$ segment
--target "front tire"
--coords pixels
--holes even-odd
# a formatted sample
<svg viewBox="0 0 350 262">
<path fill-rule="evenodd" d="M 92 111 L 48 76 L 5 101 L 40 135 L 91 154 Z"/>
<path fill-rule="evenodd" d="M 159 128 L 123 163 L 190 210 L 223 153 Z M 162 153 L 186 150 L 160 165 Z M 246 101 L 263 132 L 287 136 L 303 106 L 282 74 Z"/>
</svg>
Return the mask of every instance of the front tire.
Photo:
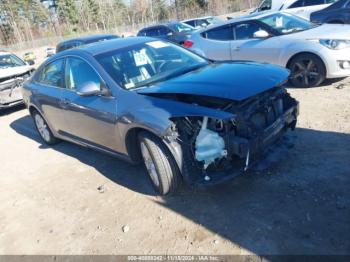
<svg viewBox="0 0 350 262">
<path fill-rule="evenodd" d="M 300 54 L 292 59 L 288 67 L 291 71 L 290 81 L 293 86 L 306 88 L 318 86 L 323 83 L 326 78 L 326 69 L 322 60 L 318 56 L 311 54 Z"/>
<path fill-rule="evenodd" d="M 50 145 L 53 145 L 58 143 L 60 141 L 56 138 L 55 138 L 49 127 L 47 123 L 40 113 L 38 111 L 34 110 L 32 114 L 36 128 L 40 136 L 44 141 L 46 143 Z"/>
<path fill-rule="evenodd" d="M 139 141 L 141 153 L 146 168 L 154 188 L 159 194 L 164 195 L 175 192 L 178 188 L 181 180 L 180 172 L 174 159 L 172 155 L 168 149 L 161 140 L 157 137 L 151 134 L 146 132 L 139 133 Z"/>
</svg>

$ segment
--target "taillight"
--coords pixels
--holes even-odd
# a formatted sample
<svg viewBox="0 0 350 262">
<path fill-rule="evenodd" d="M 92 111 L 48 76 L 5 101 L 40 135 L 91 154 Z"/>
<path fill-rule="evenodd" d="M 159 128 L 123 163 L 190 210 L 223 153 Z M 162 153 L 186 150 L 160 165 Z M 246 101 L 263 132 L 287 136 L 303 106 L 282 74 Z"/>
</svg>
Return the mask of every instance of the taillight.
<svg viewBox="0 0 350 262">
<path fill-rule="evenodd" d="M 192 47 L 194 43 L 193 42 L 189 40 L 185 40 L 183 44 L 184 47 L 187 48 L 191 48 Z"/>
</svg>

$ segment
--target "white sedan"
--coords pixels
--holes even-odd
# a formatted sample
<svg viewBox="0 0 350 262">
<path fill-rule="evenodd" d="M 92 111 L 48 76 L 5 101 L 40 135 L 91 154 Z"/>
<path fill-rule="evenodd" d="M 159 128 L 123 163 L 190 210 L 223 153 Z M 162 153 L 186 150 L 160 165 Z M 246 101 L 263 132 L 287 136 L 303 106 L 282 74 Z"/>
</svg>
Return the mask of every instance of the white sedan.
<svg viewBox="0 0 350 262">
<path fill-rule="evenodd" d="M 285 67 L 291 70 L 290 82 L 295 86 L 304 87 L 311 87 L 320 85 L 327 78 L 341 78 L 350 76 L 350 25 L 338 25 L 332 24 L 316 25 L 296 16 L 287 13 L 279 12 L 252 16 L 228 21 L 196 32 L 184 43 L 184 46 L 201 55 L 214 60 L 246 60 L 264 62 L 275 64 Z"/>
</svg>

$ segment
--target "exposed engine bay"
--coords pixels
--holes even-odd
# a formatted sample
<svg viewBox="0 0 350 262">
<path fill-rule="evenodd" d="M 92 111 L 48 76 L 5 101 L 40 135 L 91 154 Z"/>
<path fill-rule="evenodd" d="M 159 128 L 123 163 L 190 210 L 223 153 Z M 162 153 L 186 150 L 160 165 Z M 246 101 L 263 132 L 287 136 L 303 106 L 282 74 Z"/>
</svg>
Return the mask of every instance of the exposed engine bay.
<svg viewBox="0 0 350 262">
<path fill-rule="evenodd" d="M 181 145 L 183 156 L 182 171 L 185 177 L 192 183 L 217 183 L 248 170 L 254 163 L 259 158 L 264 155 L 265 150 L 281 138 L 288 129 L 294 129 L 296 125 L 298 113 L 298 102 L 289 95 L 284 88 L 277 87 L 242 101 L 231 101 L 224 99 L 206 97 L 186 96 L 166 94 L 161 98 L 175 99 L 182 102 L 190 103 L 213 108 L 231 113 L 234 117 L 224 120 L 214 119 L 206 116 L 200 117 L 188 117 L 172 119 L 173 123 L 171 134 L 172 139 L 177 141 Z"/>
</svg>

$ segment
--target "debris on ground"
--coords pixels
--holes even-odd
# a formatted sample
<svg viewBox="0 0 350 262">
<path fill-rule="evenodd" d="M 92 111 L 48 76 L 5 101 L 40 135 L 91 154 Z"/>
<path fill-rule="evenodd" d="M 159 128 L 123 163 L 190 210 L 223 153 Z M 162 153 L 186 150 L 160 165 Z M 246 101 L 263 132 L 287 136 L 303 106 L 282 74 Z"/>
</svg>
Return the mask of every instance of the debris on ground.
<svg viewBox="0 0 350 262">
<path fill-rule="evenodd" d="M 129 231 L 130 229 L 128 225 L 124 225 L 122 228 L 122 231 L 125 233 Z"/>
<path fill-rule="evenodd" d="M 104 193 L 106 190 L 105 186 L 103 185 L 101 185 L 97 187 L 97 189 L 99 192 L 100 193 Z"/>
</svg>

